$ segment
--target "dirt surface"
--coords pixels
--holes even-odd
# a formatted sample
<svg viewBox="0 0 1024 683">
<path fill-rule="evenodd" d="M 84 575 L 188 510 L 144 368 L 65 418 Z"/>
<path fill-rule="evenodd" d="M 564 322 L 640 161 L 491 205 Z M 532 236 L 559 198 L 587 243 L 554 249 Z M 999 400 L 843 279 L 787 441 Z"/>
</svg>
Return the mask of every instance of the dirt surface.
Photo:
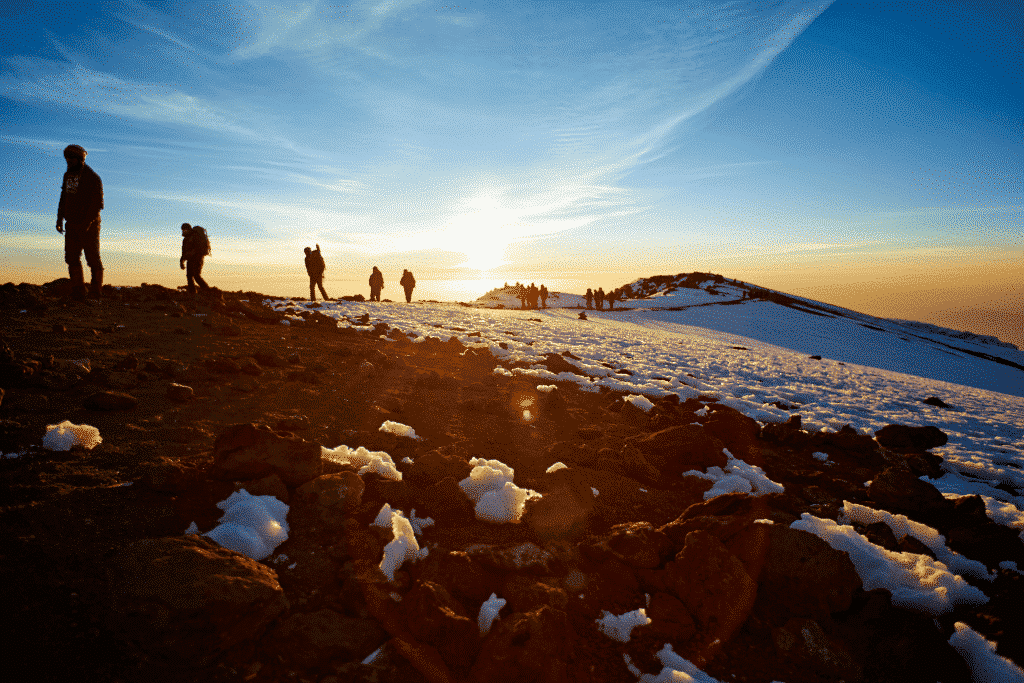
<svg viewBox="0 0 1024 683">
<path fill-rule="evenodd" d="M 849 464 L 832 448 L 846 475 L 792 463 L 800 452 L 826 448 L 820 441 L 792 443 L 710 400 L 660 401 L 649 415 L 623 402 L 615 392 L 588 393 L 567 382 L 550 394 L 538 392 L 535 379 L 495 375 L 496 358 L 453 342 L 412 342 L 403 332 L 370 322 L 362 332 L 310 315 L 302 326 L 285 326 L 252 291 L 195 298 L 154 285 L 111 291 L 100 301 L 70 302 L 57 285 L 0 289 L 4 316 L 0 452 L 21 455 L 0 459 L 0 576 L 5 669 L 17 680 L 161 681 L 166 680 L 338 681 L 493 680 L 635 680 L 622 655 L 646 673 L 661 671 L 654 654 L 666 643 L 724 680 L 884 680 L 895 669 L 903 680 L 936 680 L 913 653 L 882 647 L 889 671 L 873 668 L 878 615 L 896 615 L 905 648 L 921 648 L 921 628 L 933 632 L 926 644 L 946 658 L 953 620 L 965 620 L 993 639 L 1013 628 L 1010 605 L 1022 594 L 1015 574 L 1003 572 L 988 606 L 944 616 L 937 630 L 931 620 L 892 607 L 885 592 L 852 587 L 850 602 L 802 627 L 807 615 L 785 613 L 786 596 L 768 596 L 756 589 L 772 537 L 725 528 L 725 520 L 766 518 L 784 526 L 806 511 L 834 518 L 844 499 L 871 504 L 861 483 L 891 464 L 876 446 L 848 446 Z M 167 657 L 125 632 L 111 606 L 110 570 L 127 549 L 142 539 L 180 537 L 193 521 L 202 532 L 213 528 L 223 512 L 215 506 L 237 488 L 271 487 L 215 474 L 214 443 L 232 424 L 264 424 L 286 438 L 388 452 L 404 475 L 401 483 L 365 474 L 363 496 L 338 525 L 326 523 L 288 487 L 290 538 L 262 563 L 274 570 L 289 607 L 257 635 L 202 665 Z M 644 462 L 627 457 L 634 439 L 694 422 L 787 488 L 786 494 L 690 517 L 708 520 L 694 526 L 716 536 L 706 547 L 753 587 L 746 605 L 739 589 L 726 602 L 740 604 L 738 616 L 709 619 L 671 616 L 680 599 L 697 615 L 696 599 L 673 586 L 694 536 L 673 536 L 671 524 L 702 499 L 711 483 L 689 476 L 650 476 Z M 557 500 L 596 490 L 576 521 L 552 525 L 532 503 L 518 525 L 478 521 L 455 483 L 468 475 L 472 457 L 500 460 L 515 469 L 515 484 Z M 389 537 L 368 531 L 382 504 L 437 521 L 422 536 L 429 558 L 405 564 L 390 583 L 374 568 Z M 503 610 L 492 637 L 453 648 L 416 620 L 428 621 L 436 585 L 451 592 L 449 613 L 465 613 L 474 625 L 482 596 L 494 591 L 514 602 Z M 302 641 L 286 620 L 323 611 L 366 625 L 360 632 L 381 634 L 341 654 L 298 658 L 278 644 Z M 593 621 L 606 609 L 617 614 L 644 606 L 646 595 L 659 597 L 663 619 L 635 631 L 630 644 L 616 643 L 597 631 Z M 40 447 L 47 427 L 65 420 L 98 428 L 104 442 L 91 450 L 49 451 Z M 607 549 L 614 525 L 647 522 L 637 533 L 674 538 L 648 562 L 632 551 Z M 816 659 L 786 639 L 801 629 L 822 630 L 838 655 Z M 503 566 L 500 552 L 526 543 L 543 550 L 544 560 L 527 568 Z M 415 427 L 419 441 L 378 431 L 386 419 Z M 130 406 L 100 405 L 97 393 L 128 394 Z M 568 465 L 573 476 L 556 479 L 544 471 L 557 460 Z M 174 396 L 172 384 L 191 387 L 192 397 Z M 359 663 L 376 648 L 383 648 L 371 665 Z M 69 362 L 88 359 L 88 373 Z M 327 464 L 326 475 L 347 469 Z"/>
</svg>

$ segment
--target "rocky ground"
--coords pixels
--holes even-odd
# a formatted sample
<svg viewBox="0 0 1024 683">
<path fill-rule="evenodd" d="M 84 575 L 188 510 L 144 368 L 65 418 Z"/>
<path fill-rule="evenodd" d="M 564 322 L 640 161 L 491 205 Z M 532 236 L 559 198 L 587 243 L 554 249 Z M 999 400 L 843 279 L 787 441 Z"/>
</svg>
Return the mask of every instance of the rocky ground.
<svg viewBox="0 0 1024 683">
<path fill-rule="evenodd" d="M 1014 531 L 990 522 L 977 496 L 950 502 L 917 476 L 938 471 L 939 458 L 927 452 L 945 438 L 935 430 L 894 429 L 877 440 L 847 430 L 812 434 L 801 430 L 796 412 L 789 424 L 763 426 L 712 400 L 661 400 L 646 414 L 613 392 L 588 393 L 567 382 L 545 395 L 528 378 L 495 375 L 496 359 L 454 341 L 413 343 L 400 331 L 380 324 L 353 331 L 315 313 L 302 325 L 286 326 L 250 292 L 195 298 L 156 285 L 107 291 L 102 301 L 69 302 L 60 283 L 0 287 L 3 345 L 0 349 L 0 451 L 22 455 L 0 459 L 0 576 L 5 670 L 16 680 L 188 681 L 636 681 L 623 656 L 642 672 L 657 674 L 663 666 L 654 656 L 666 643 L 711 675 L 726 681 L 966 681 L 971 673 L 947 642 L 958 620 L 999 644 L 999 653 L 1024 665 L 1022 576 L 1002 569 L 994 583 L 979 582 L 990 602 L 933 618 L 893 606 L 887 590 L 865 591 L 848 557 L 811 534 L 788 527 L 803 512 L 835 519 L 844 499 L 906 515 L 940 529 L 951 548 L 994 569 L 1008 558 L 1024 567 L 1024 547 Z M 289 503 L 290 538 L 266 561 L 257 562 L 184 531 L 192 522 L 209 531 L 223 513 L 215 505 L 239 488 Z M 541 492 L 517 525 L 479 522 L 457 483 L 469 474 L 472 457 L 497 459 L 515 468 L 515 484 Z M 420 538 L 428 557 L 404 564 L 391 582 L 377 569 L 390 534 L 370 527 L 383 504 L 436 521 Z M 786 487 L 785 493 L 754 497 L 733 493 L 703 501 L 712 482 L 675 473 L 725 464 L 724 447 Z M 389 452 L 404 476 L 396 482 L 320 459 L 320 447 L 341 444 Z M 40 446 L 47 426 L 65 420 L 97 426 L 104 442 L 91 450 L 47 451 Z M 596 628 L 604 609 L 617 614 L 644 607 L 652 623 L 634 629 L 629 643 L 614 641 Z M 930 554 L 922 544 L 877 524 L 859 530 L 890 550 Z M 480 606 L 493 592 L 508 601 L 486 637 L 477 628 Z M 385 419 L 413 426 L 421 441 L 378 431 Z M 556 373 L 575 366 L 553 354 L 546 362 Z M 569 468 L 544 473 L 557 460 Z M 810 456 L 827 452 L 829 465 Z"/>
</svg>

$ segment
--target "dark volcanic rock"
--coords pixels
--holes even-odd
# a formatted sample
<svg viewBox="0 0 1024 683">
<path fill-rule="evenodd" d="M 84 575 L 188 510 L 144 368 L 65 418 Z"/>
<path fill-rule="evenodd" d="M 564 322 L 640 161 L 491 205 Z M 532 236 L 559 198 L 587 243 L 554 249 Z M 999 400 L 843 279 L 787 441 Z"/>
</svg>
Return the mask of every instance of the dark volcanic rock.
<svg viewBox="0 0 1024 683">
<path fill-rule="evenodd" d="M 557 682 L 566 680 L 567 660 L 573 648 L 574 633 L 566 612 L 545 606 L 528 613 L 515 613 L 508 617 L 498 620 L 484 643 L 470 674 L 470 680 L 481 683 L 499 681 L 516 681 L 526 683 L 534 681 Z"/>
<path fill-rule="evenodd" d="M 713 437 L 702 427 L 695 425 L 683 425 L 673 427 L 651 434 L 626 440 L 624 447 L 624 458 L 626 452 L 632 450 L 641 456 L 643 460 L 659 472 L 672 471 L 682 472 L 693 469 L 704 472 L 708 467 L 715 466 L 724 468 L 727 464 L 727 458 L 723 452 L 723 442 Z"/>
<path fill-rule="evenodd" d="M 344 521 L 344 517 L 352 513 L 361 503 L 364 486 L 362 479 L 352 471 L 344 471 L 336 474 L 324 474 L 300 486 L 296 491 L 298 499 L 307 506 L 324 522 L 331 525 L 339 525 Z"/>
<path fill-rule="evenodd" d="M 85 408 L 91 410 L 106 411 L 131 410 L 137 406 L 139 402 L 137 398 L 125 393 L 112 391 L 101 391 L 90 395 L 85 399 L 83 404 Z"/>
<path fill-rule="evenodd" d="M 117 556 L 108 571 L 112 618 L 111 627 L 127 640 L 145 652 L 182 664 L 204 665 L 226 650 L 247 640 L 256 638 L 273 619 L 288 606 L 274 570 L 239 554 L 222 548 L 210 540 L 194 535 L 173 538 L 146 539 L 133 543 Z"/>
<path fill-rule="evenodd" d="M 275 473 L 289 486 L 300 486 L 318 476 L 322 472 L 321 445 L 295 437 L 289 438 L 280 435 L 265 426 L 250 423 L 231 426 L 218 437 L 214 445 L 214 474 L 223 479 L 252 479 Z"/>
<path fill-rule="evenodd" d="M 417 638 L 435 647 L 448 665 L 457 671 L 467 671 L 472 664 L 479 650 L 480 640 L 478 624 L 442 585 L 432 582 L 417 581 L 402 602 L 410 632 Z"/>
<path fill-rule="evenodd" d="M 378 622 L 372 619 L 362 619 L 343 616 L 333 610 L 325 608 L 311 613 L 294 614 L 282 622 L 268 637 L 274 651 L 287 661 L 306 667 L 317 667 L 332 659 L 362 659 L 372 652 L 387 639 L 387 634 Z"/>
<path fill-rule="evenodd" d="M 189 386 L 176 383 L 170 383 L 167 390 L 167 395 L 168 399 L 180 403 L 190 401 L 194 396 L 194 390 Z"/>
<path fill-rule="evenodd" d="M 910 449 L 922 451 L 947 444 L 948 439 L 946 434 L 936 427 L 931 425 L 923 427 L 912 427 L 901 425 L 888 425 L 875 432 L 875 437 L 880 445 L 890 449 Z"/>
</svg>

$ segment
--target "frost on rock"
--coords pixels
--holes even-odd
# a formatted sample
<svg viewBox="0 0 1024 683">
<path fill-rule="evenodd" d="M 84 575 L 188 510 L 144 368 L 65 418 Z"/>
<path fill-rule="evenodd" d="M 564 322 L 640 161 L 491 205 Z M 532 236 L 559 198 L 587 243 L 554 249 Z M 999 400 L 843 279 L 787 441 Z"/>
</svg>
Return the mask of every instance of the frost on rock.
<svg viewBox="0 0 1024 683">
<path fill-rule="evenodd" d="M 971 671 L 974 681 L 1013 682 L 1024 681 L 1024 671 L 1010 660 L 996 653 L 996 644 L 986 639 L 963 622 L 956 622 L 954 626 L 956 631 L 950 638 L 948 642 L 964 659 Z"/>
<path fill-rule="evenodd" d="M 359 467 L 358 474 L 362 475 L 370 472 L 375 473 L 387 479 L 402 481 L 402 474 L 397 468 L 390 455 L 382 451 L 370 451 L 361 446 L 356 449 L 352 449 L 344 445 L 340 445 L 334 449 L 329 449 L 322 447 L 322 457 L 342 465 L 353 465 Z"/>
<path fill-rule="evenodd" d="M 393 532 L 393 539 L 385 546 L 383 556 L 379 568 L 389 580 L 394 580 L 395 571 L 407 560 L 415 560 L 427 556 L 428 548 L 420 548 L 415 536 L 413 526 L 401 511 L 392 510 L 386 503 L 372 525 L 386 528 L 390 527 Z M 385 516 L 389 517 L 388 523 L 384 523 Z"/>
<path fill-rule="evenodd" d="M 537 491 L 519 488 L 513 483 L 514 471 L 511 467 L 497 460 L 488 460 L 481 458 L 473 458 L 468 462 L 473 468 L 469 476 L 458 484 L 468 498 L 475 503 L 475 514 L 478 519 L 494 523 L 519 522 L 523 513 L 526 500 L 542 497 Z"/>
<path fill-rule="evenodd" d="M 690 470 L 684 473 L 685 476 L 694 476 L 710 480 L 714 484 L 711 489 L 704 493 L 705 500 L 733 492 L 748 493 L 754 496 L 765 495 L 771 493 L 782 493 L 784 489 L 783 485 L 769 479 L 760 467 L 750 465 L 744 461 L 734 457 L 728 449 L 722 449 L 727 457 L 727 466 L 723 469 L 716 466 L 708 468 L 707 472 L 700 472 L 696 470 Z"/>
<path fill-rule="evenodd" d="M 900 607 L 916 609 L 935 616 L 951 611 L 958 605 L 980 605 L 988 602 L 988 598 L 982 591 L 966 582 L 961 576 L 951 573 L 945 564 L 922 554 L 894 552 L 873 544 L 848 525 L 840 525 L 829 519 L 822 519 L 804 512 L 800 519 L 793 522 L 791 528 L 806 531 L 820 537 L 833 548 L 847 553 L 863 583 L 865 591 L 883 587 L 891 592 L 893 604 Z"/>
<path fill-rule="evenodd" d="M 413 428 L 407 425 L 389 420 L 382 423 L 379 429 L 380 432 L 390 433 L 399 436 L 409 438 L 415 440 L 422 440 L 422 437 L 418 436 Z"/>
<path fill-rule="evenodd" d="M 640 395 L 632 395 L 632 394 L 623 398 L 624 402 L 630 403 L 637 408 L 645 412 L 649 412 L 655 405 L 646 396 Z"/>
<path fill-rule="evenodd" d="M 240 489 L 216 505 L 225 512 L 216 527 L 205 535 L 224 547 L 233 550 L 256 560 L 262 560 L 271 555 L 278 545 L 287 540 L 289 528 L 286 519 L 290 507 L 273 496 L 253 496 L 244 489 Z"/>
<path fill-rule="evenodd" d="M 91 449 L 100 444 L 102 440 L 98 429 L 89 425 L 77 425 L 65 420 L 57 425 L 47 425 L 47 430 L 43 439 L 43 447 L 52 451 L 69 451 L 73 446 L 80 445 L 87 449 Z"/>
<path fill-rule="evenodd" d="M 492 625 L 494 620 L 498 618 L 498 613 L 505 605 L 507 601 L 496 596 L 496 592 L 491 595 L 481 606 L 478 618 L 478 626 L 482 635 L 488 633 Z"/>
<path fill-rule="evenodd" d="M 651 619 L 646 616 L 645 608 L 641 608 L 617 616 L 603 609 L 601 618 L 595 620 L 599 630 L 611 639 L 624 643 L 629 642 L 633 628 L 651 623 Z"/>
</svg>

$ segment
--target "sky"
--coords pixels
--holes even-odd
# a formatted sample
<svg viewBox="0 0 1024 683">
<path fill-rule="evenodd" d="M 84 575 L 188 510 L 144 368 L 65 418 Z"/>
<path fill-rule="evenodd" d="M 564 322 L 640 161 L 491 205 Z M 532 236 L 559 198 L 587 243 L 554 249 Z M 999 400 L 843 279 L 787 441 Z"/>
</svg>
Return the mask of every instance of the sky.
<svg viewBox="0 0 1024 683">
<path fill-rule="evenodd" d="M 203 3 L 195 2 L 5 3 L 0 21 L 0 190 L 1 280 L 43 282 L 65 274 L 55 220 L 65 144 L 81 144 L 104 183 L 103 252 L 107 283 L 184 285 L 178 262 L 182 221 L 206 227 L 214 247 L 203 274 L 212 285 L 295 296 L 306 291 L 301 248 L 320 244 L 325 255 L 329 295 L 361 293 L 373 264 L 393 283 L 409 267 L 420 282 L 416 295 L 445 299 L 476 297 L 502 281 L 546 282 L 552 290 L 582 292 L 587 286 L 610 288 L 653 274 L 708 271 L 880 315 L 921 320 L 1007 338 L 1024 327 L 1022 291 L 1022 65 L 1021 10 L 999 2 L 528 2 L 449 4 L 397 0 L 381 2 Z"/>
</svg>

